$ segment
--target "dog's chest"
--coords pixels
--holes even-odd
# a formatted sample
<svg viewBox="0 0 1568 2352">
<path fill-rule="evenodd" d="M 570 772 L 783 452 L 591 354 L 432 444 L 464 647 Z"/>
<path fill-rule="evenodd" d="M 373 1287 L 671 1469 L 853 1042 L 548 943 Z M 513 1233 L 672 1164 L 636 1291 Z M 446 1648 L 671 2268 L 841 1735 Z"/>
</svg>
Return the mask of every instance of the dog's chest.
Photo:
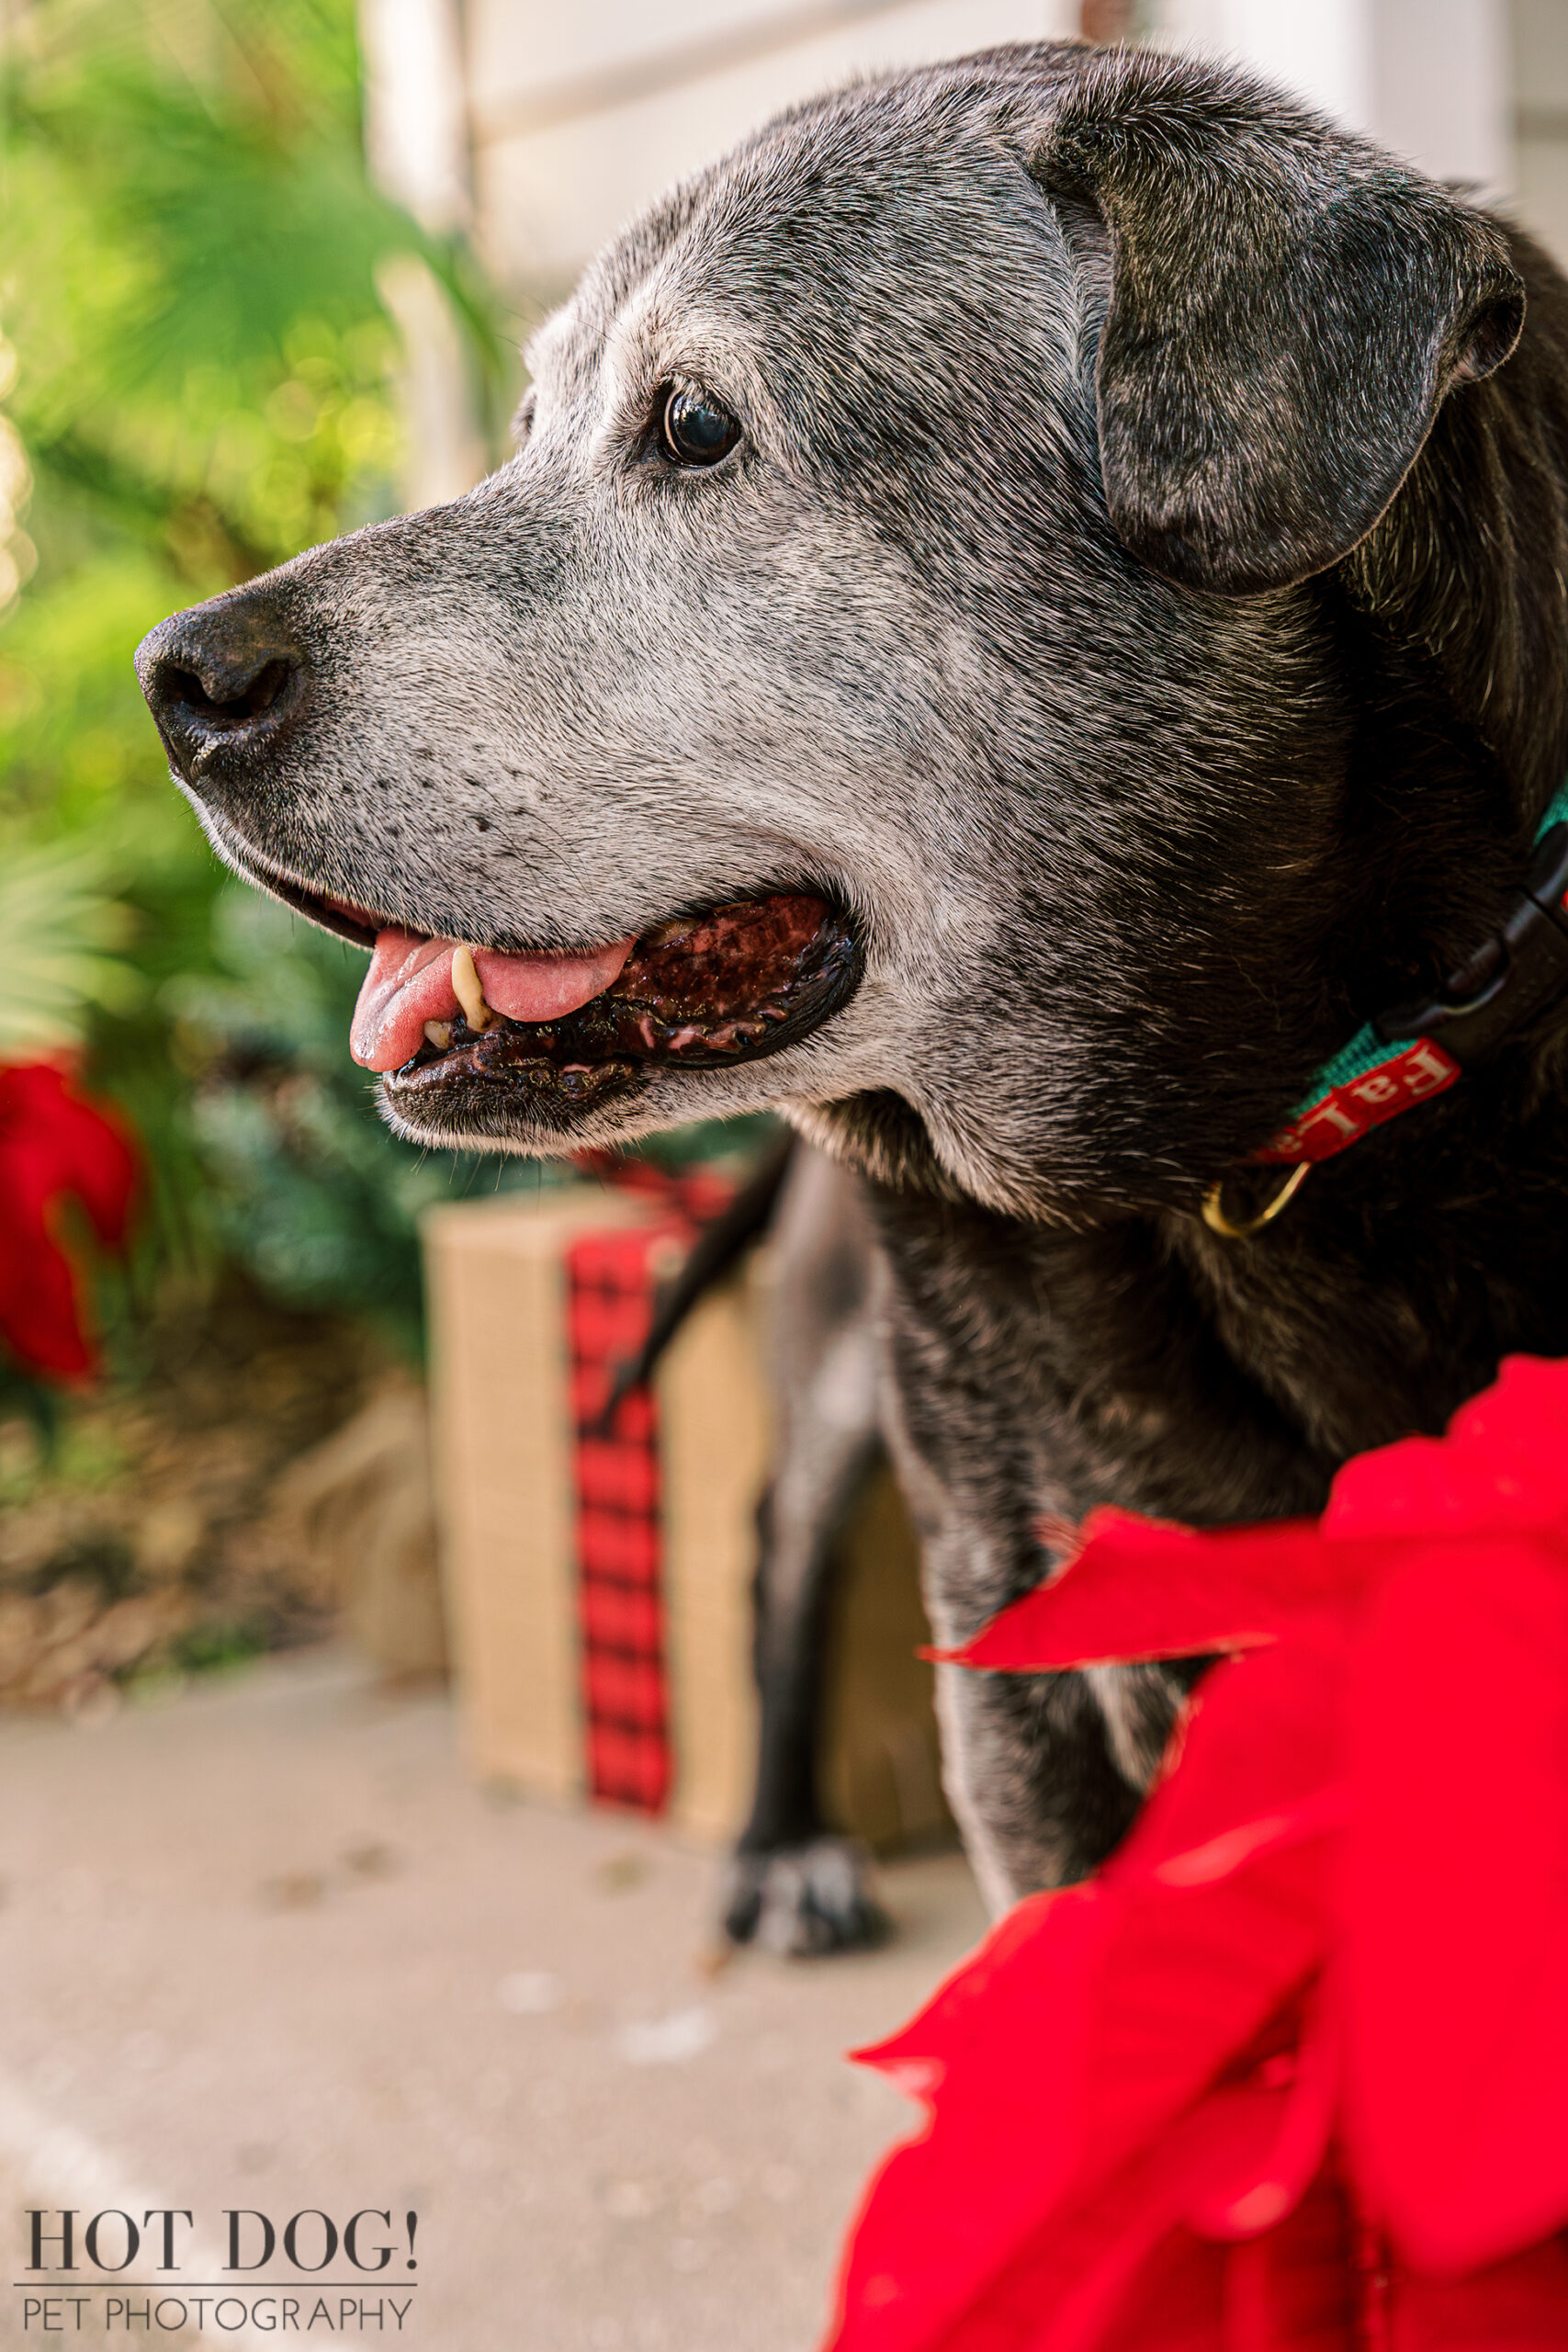
<svg viewBox="0 0 1568 2352">
<path fill-rule="evenodd" d="M 1075 1521 L 1104 1501 L 1197 1522 L 1269 1516 L 1318 1506 L 1325 1481 L 1325 1465 L 1237 1369 L 1151 1227 L 1134 1224 L 1089 1235 L 1062 1234 L 942 1204 L 884 1197 L 878 1208 L 889 1273 L 888 1334 L 899 1469 L 919 1521 L 935 1600 L 953 1630 L 977 1622 L 1039 1581 L 1050 1554 L 1050 1520 Z"/>
</svg>

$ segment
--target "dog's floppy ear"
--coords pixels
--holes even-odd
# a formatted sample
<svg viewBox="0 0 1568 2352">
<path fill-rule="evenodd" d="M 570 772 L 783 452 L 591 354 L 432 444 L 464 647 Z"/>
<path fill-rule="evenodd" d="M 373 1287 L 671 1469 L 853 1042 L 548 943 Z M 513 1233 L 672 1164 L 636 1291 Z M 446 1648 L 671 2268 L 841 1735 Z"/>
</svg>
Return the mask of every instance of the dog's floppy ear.
<svg viewBox="0 0 1568 2352">
<path fill-rule="evenodd" d="M 1066 87 L 1030 168 L 1047 194 L 1092 209 L 1109 231 L 1113 278 L 1098 356 L 1097 397 L 1102 478 L 1111 517 L 1124 545 L 1157 571 L 1184 585 L 1237 595 L 1281 587 L 1331 566 L 1370 531 L 1393 498 L 1453 384 L 1487 376 L 1509 356 L 1521 328 L 1525 296 L 1498 228 L 1431 181 L 1239 74 L 1122 51 L 1093 59 Z"/>
</svg>

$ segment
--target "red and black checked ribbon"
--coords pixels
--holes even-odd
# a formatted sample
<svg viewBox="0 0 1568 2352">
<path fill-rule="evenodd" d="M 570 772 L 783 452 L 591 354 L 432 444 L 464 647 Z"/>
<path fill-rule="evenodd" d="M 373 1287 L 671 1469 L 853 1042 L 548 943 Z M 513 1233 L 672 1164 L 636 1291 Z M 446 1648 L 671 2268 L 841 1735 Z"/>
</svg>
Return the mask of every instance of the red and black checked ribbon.
<svg viewBox="0 0 1568 2352">
<path fill-rule="evenodd" d="M 671 1778 L 669 1692 L 665 1654 L 657 1405 L 649 1390 L 634 1391 L 622 1400 L 607 1434 L 599 1426 L 618 1364 L 637 1351 L 652 1315 L 655 1281 L 649 1261 L 672 1237 L 667 1226 L 590 1232 L 570 1244 L 567 1259 L 569 1340 L 571 1361 L 579 1614 L 589 1791 L 592 1797 L 658 1814 L 666 1804 Z"/>
<path fill-rule="evenodd" d="M 672 1778 L 671 1708 L 665 1638 L 658 1408 L 649 1389 L 634 1389 L 622 1399 L 607 1430 L 602 1419 L 617 1373 L 640 1349 L 652 1317 L 658 1282 L 674 1244 L 683 1252 L 698 1222 L 725 1206 L 731 1193 L 727 1182 L 703 1170 L 671 1177 L 644 1162 L 583 1154 L 593 1172 L 657 1201 L 665 1213 L 649 1225 L 587 1232 L 569 1247 L 566 1261 L 580 1631 L 588 1787 L 592 1797 L 657 1815 L 667 1803 Z"/>
</svg>

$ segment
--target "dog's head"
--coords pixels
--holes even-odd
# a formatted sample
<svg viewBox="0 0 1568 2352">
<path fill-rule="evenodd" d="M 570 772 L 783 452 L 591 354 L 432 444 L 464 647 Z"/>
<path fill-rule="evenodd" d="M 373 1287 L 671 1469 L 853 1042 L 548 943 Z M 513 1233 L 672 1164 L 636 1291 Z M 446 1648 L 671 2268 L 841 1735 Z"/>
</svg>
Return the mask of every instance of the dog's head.
<svg viewBox="0 0 1568 2352">
<path fill-rule="evenodd" d="M 1517 335 L 1522 299 L 1499 231 L 1431 184 L 1241 78 L 1168 62 L 1043 47 L 856 86 L 785 118 L 631 228 L 536 339 L 518 455 L 456 504 L 359 532 L 164 625 L 138 658 L 175 768 L 221 854 L 243 876 L 376 953 L 355 1035 L 394 1125 L 410 1138 L 546 1151 L 777 1104 L 886 1173 L 922 1170 L 1002 1208 L 1183 1198 L 1269 1131 L 1324 1041 L 1327 914 L 1311 882 L 1339 840 L 1350 715 L 1320 600 L 1302 589 L 1375 530 L 1454 384 L 1494 369 Z"/>
</svg>

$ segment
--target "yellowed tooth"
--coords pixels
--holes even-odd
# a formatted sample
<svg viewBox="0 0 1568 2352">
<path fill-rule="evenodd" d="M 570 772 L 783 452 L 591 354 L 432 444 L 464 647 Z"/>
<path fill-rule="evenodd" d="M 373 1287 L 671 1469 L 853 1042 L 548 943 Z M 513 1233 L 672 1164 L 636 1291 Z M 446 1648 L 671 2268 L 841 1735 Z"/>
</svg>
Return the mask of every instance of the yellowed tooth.
<svg viewBox="0 0 1568 2352">
<path fill-rule="evenodd" d="M 449 1048 L 451 1042 L 451 1024 L 446 1022 L 429 1021 L 424 1023 L 424 1037 L 429 1044 L 443 1052 Z"/>
<path fill-rule="evenodd" d="M 454 951 L 451 969 L 453 985 L 468 1027 L 477 1032 L 482 1032 L 498 1017 L 486 1002 L 470 949 L 465 944 L 459 944 Z"/>
</svg>

